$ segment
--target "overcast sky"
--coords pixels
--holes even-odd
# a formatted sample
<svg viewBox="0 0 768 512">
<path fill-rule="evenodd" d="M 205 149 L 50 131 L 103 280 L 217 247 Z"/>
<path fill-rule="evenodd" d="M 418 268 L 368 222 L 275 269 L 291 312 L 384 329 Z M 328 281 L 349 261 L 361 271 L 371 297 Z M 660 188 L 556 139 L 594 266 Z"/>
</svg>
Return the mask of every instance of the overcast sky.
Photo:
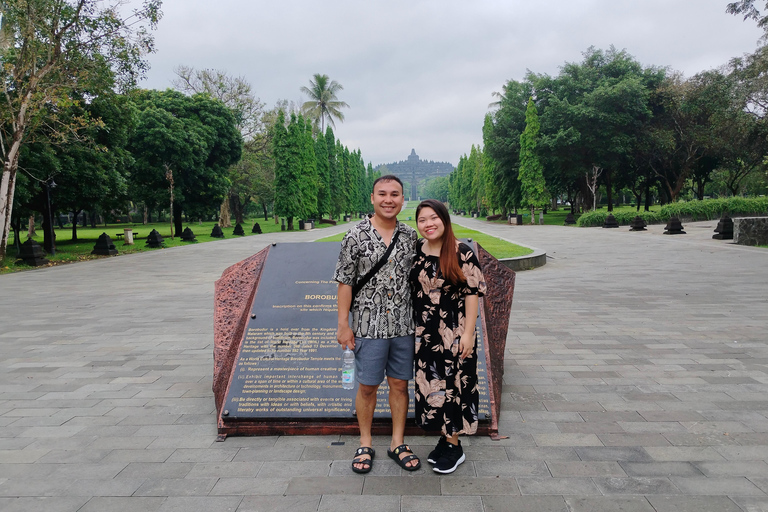
<svg viewBox="0 0 768 512">
<path fill-rule="evenodd" d="M 501 91 L 506 80 L 522 80 L 527 70 L 555 75 L 565 62 L 580 62 L 587 47 L 625 49 L 643 65 L 668 66 L 689 76 L 725 64 L 730 58 L 754 51 L 761 33 L 754 22 L 724 13 L 728 0 L 279 0 L 163 0 L 164 16 L 156 33 L 157 53 L 149 57 L 151 68 L 143 87 L 162 89 L 171 87 L 176 65 L 217 69 L 248 79 L 258 97 L 271 108 L 279 99 L 305 101 L 299 90 L 316 73 L 327 74 L 345 87 L 338 97 L 349 104 L 344 123 L 337 123 L 336 136 L 351 150 L 359 148 L 365 161 L 377 165 L 406 159 L 413 147 L 423 160 L 446 161 L 456 165 L 461 155 L 469 152 L 472 144 L 482 144 L 481 127 L 494 91 Z"/>
</svg>

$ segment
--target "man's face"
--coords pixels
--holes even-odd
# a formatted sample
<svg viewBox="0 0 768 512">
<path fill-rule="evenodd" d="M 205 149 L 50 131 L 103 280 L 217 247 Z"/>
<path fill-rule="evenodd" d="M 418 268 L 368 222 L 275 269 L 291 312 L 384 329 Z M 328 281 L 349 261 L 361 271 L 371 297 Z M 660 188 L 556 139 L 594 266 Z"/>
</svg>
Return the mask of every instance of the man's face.
<svg viewBox="0 0 768 512">
<path fill-rule="evenodd" d="M 402 188 L 397 181 L 392 180 L 390 181 L 379 181 L 374 187 L 373 193 L 371 195 L 371 202 L 374 208 L 375 215 L 383 219 L 391 220 L 396 218 L 404 205 L 404 197 L 402 192 Z"/>
</svg>

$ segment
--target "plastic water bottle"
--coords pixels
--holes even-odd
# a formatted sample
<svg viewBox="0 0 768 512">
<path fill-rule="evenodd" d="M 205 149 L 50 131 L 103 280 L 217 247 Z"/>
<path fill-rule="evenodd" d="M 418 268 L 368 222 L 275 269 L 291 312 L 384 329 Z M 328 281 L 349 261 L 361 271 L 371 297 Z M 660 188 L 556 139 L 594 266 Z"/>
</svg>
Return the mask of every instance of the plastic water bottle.
<svg viewBox="0 0 768 512">
<path fill-rule="evenodd" d="M 353 389 L 355 380 L 355 356 L 353 351 L 348 348 L 343 351 L 342 360 L 342 385 L 343 389 Z"/>
</svg>

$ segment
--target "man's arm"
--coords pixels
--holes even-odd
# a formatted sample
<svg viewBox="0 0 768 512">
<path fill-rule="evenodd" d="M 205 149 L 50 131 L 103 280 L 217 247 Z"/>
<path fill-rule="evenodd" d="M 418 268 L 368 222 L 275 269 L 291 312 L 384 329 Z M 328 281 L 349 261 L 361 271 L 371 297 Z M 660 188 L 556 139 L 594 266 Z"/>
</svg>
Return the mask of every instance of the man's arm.
<svg viewBox="0 0 768 512">
<path fill-rule="evenodd" d="M 349 324 L 349 314 L 352 301 L 352 287 L 339 282 L 337 294 L 337 311 L 338 315 L 337 340 L 345 350 L 346 348 L 355 349 L 354 334 Z"/>
</svg>

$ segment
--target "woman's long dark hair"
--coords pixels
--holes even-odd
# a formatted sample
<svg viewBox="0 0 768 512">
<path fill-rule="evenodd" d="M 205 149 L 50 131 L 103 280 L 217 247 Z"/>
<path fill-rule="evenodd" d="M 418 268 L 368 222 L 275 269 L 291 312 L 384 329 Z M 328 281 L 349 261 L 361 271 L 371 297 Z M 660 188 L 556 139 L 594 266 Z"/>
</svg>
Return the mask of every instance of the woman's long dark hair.
<svg viewBox="0 0 768 512">
<path fill-rule="evenodd" d="M 428 199 L 421 202 L 416 209 L 416 216 L 417 222 L 421 210 L 426 207 L 431 208 L 441 220 L 444 226 L 444 232 L 442 238 L 442 243 L 439 260 L 440 260 L 440 271 L 445 279 L 454 284 L 465 283 L 466 279 L 459 265 L 457 254 L 457 240 L 453 232 L 449 213 L 446 207 L 439 201 L 432 199 Z"/>
</svg>

